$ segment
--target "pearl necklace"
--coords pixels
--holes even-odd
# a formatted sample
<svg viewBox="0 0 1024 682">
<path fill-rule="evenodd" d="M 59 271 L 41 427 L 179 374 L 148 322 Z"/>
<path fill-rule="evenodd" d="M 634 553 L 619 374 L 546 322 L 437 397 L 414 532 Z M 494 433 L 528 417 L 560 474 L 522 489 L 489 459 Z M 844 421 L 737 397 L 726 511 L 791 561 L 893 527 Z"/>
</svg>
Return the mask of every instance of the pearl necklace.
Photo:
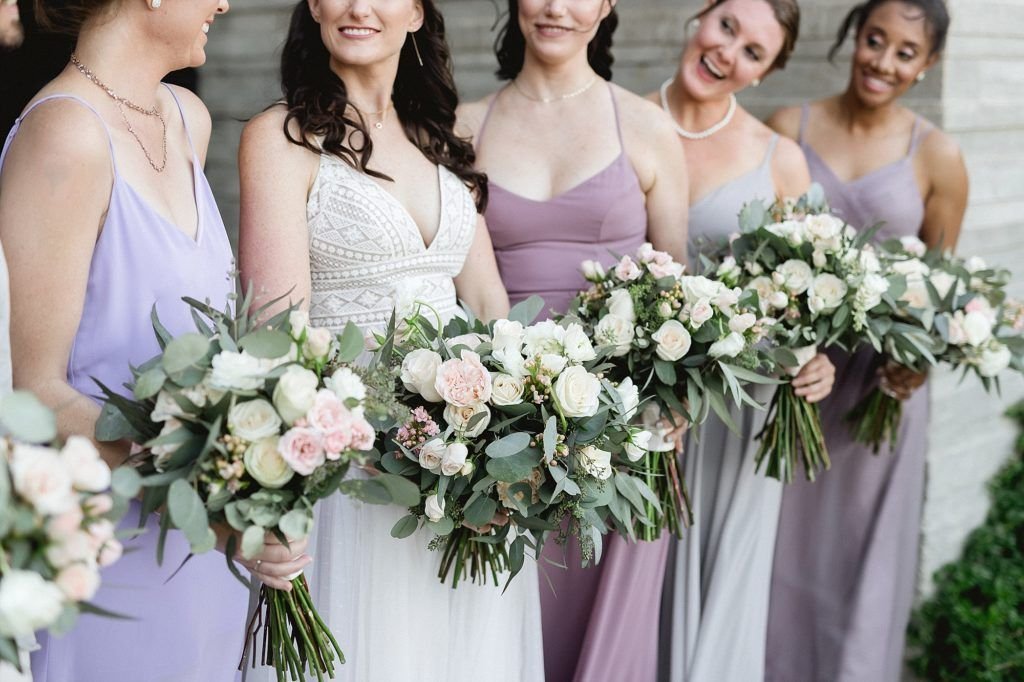
<svg viewBox="0 0 1024 682">
<path fill-rule="evenodd" d="M 578 89 L 568 93 L 552 97 L 540 97 L 529 94 L 522 89 L 517 83 L 517 79 L 513 79 L 511 83 L 516 90 L 524 97 L 529 100 L 546 104 L 568 99 L 581 95 L 590 89 L 598 79 L 595 74 L 585 85 Z"/>
<path fill-rule="evenodd" d="M 692 132 L 683 128 L 676 122 L 668 104 L 667 93 L 668 86 L 672 83 L 673 78 L 670 78 L 661 85 L 660 92 L 660 96 L 662 107 L 667 114 L 672 118 L 676 131 L 681 137 L 691 140 L 699 140 L 707 138 L 724 128 L 732 120 L 737 108 L 737 100 L 734 94 L 730 94 L 729 99 L 729 107 L 723 118 L 718 122 L 710 127 L 702 131 Z"/>
</svg>

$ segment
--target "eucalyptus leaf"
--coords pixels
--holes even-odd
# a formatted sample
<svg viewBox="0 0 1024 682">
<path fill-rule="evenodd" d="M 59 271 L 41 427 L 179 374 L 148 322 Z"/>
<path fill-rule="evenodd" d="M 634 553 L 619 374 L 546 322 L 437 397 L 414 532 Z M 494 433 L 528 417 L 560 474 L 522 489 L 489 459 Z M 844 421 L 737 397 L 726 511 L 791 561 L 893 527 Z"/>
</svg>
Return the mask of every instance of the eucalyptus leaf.
<svg viewBox="0 0 1024 682">
<path fill-rule="evenodd" d="M 393 538 L 402 539 L 411 536 L 417 530 L 419 523 L 417 516 L 411 514 L 402 517 L 393 527 L 390 534 Z"/>
<path fill-rule="evenodd" d="M 126 498 L 133 498 L 138 494 L 141 488 L 142 478 L 138 472 L 133 468 L 128 466 L 121 466 L 114 470 L 111 477 L 111 488 L 116 495 Z M 2 508 L 2 503 L 0 503 L 0 508 Z"/>
<path fill-rule="evenodd" d="M 515 483 L 525 479 L 529 476 L 532 470 L 539 462 L 541 453 L 535 449 L 528 449 L 511 456 L 489 459 L 486 464 L 486 472 L 497 480 L 508 483 Z"/>
<path fill-rule="evenodd" d="M 355 323 L 349 321 L 340 335 L 338 339 L 339 346 L 338 355 L 338 360 L 343 363 L 350 363 L 355 361 L 364 350 L 365 346 L 363 334 Z"/>
<path fill-rule="evenodd" d="M 276 359 L 286 355 L 291 351 L 292 339 L 288 334 L 282 331 L 271 329 L 260 329 L 250 333 L 238 340 L 238 346 L 254 357 L 264 359 Z"/>
<path fill-rule="evenodd" d="M 302 509 L 293 509 L 282 516 L 278 522 L 278 527 L 289 539 L 299 539 L 307 537 L 312 530 L 313 522 L 312 514 L 306 510 Z"/>
<path fill-rule="evenodd" d="M 242 555 L 247 559 L 251 559 L 263 550 L 265 542 L 265 530 L 259 526 L 251 525 L 246 528 L 242 535 L 241 547 Z"/>
<path fill-rule="evenodd" d="M 428 528 L 438 536 L 445 536 L 450 534 L 454 529 L 454 523 L 452 519 L 447 517 L 444 517 L 438 521 L 427 521 L 426 526 Z"/>
<path fill-rule="evenodd" d="M 206 358 L 210 343 L 209 339 L 199 333 L 189 333 L 174 338 L 167 344 L 161 361 L 164 371 L 169 375 L 175 375 L 195 367 Z"/>
<path fill-rule="evenodd" d="M 366 503 L 373 504 L 390 504 L 392 500 L 390 491 L 384 484 L 375 479 L 350 479 L 342 482 L 339 487 L 340 492 L 351 496 Z"/>
<path fill-rule="evenodd" d="M 207 514 L 203 503 L 198 494 L 185 479 L 178 479 L 172 483 L 168 491 L 167 504 L 171 519 L 176 527 L 180 529 L 193 547 L 206 544 L 209 526 Z"/>
<path fill-rule="evenodd" d="M 157 395 L 162 388 L 168 376 L 161 367 L 154 367 L 140 375 L 136 380 L 133 390 L 134 397 L 138 400 L 144 400 Z"/>
<path fill-rule="evenodd" d="M 515 432 L 489 444 L 485 450 L 486 454 L 491 458 L 504 458 L 519 454 L 529 447 L 531 438 L 529 434 L 525 432 Z"/>
<path fill-rule="evenodd" d="M 41 444 L 53 441 L 57 435 L 56 419 L 54 413 L 30 392 L 18 390 L 7 394 L 0 399 L 0 424 L 14 439 L 29 443 Z"/>
<path fill-rule="evenodd" d="M 491 498 L 481 495 L 477 499 L 467 506 L 464 512 L 464 520 L 470 524 L 479 527 L 491 522 L 497 510 L 497 503 Z"/>
<path fill-rule="evenodd" d="M 413 507 L 420 503 L 420 493 L 417 485 L 411 481 L 401 476 L 386 473 L 382 473 L 373 478 L 386 488 L 390 496 L 391 503 L 404 507 Z"/>
<path fill-rule="evenodd" d="M 544 307 L 545 303 L 543 299 L 536 295 L 533 295 L 513 306 L 510 311 L 507 319 L 520 322 L 524 327 L 530 325 L 536 318 Z"/>
</svg>

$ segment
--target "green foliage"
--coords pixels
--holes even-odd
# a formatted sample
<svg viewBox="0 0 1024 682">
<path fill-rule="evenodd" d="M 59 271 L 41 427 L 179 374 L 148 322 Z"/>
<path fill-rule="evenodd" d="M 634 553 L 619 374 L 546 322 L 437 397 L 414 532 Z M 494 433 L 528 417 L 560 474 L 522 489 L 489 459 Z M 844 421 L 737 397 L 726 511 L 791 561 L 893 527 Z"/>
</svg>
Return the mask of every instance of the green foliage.
<svg viewBox="0 0 1024 682">
<path fill-rule="evenodd" d="M 985 523 L 970 535 L 961 558 L 936 572 L 936 593 L 916 611 L 911 623 L 908 639 L 916 652 L 910 663 L 912 670 L 919 676 L 932 682 L 1006 682 L 1024 679 L 1024 439 L 1023 435 L 1017 442 L 1016 454 L 990 484 L 992 505 Z M 1024 400 L 1009 410 L 1008 415 L 1024 428 L 1024 404 Z"/>
</svg>

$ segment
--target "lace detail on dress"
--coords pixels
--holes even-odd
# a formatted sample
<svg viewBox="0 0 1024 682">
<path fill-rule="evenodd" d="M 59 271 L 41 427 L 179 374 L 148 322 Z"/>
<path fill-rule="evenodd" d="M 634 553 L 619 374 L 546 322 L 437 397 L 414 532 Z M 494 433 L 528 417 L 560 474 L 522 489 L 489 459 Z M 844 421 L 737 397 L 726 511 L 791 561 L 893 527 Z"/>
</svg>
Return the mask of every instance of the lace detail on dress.
<svg viewBox="0 0 1024 682">
<path fill-rule="evenodd" d="M 313 325 L 339 330 L 350 320 L 364 329 L 382 328 L 386 325 L 396 304 L 410 303 L 414 299 L 424 301 L 438 309 L 444 320 L 457 313 L 458 307 L 453 279 L 461 271 L 471 243 L 477 220 L 475 205 L 469 191 L 459 178 L 441 166 L 438 171 L 441 209 L 438 229 L 429 247 L 425 246 L 417 225 L 402 204 L 373 180 L 335 157 L 321 154 L 318 174 L 307 201 L 311 278 L 310 318 Z"/>
</svg>

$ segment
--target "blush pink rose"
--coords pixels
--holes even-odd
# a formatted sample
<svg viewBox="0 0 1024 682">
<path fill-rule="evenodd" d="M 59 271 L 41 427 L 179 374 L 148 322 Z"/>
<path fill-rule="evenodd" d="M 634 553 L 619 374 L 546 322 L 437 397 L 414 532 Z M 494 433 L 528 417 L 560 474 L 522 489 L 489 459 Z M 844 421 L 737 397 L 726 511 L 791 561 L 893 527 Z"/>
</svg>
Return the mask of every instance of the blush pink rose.
<svg viewBox="0 0 1024 682">
<path fill-rule="evenodd" d="M 102 567 L 106 567 L 114 563 L 121 558 L 123 551 L 123 546 L 119 540 L 115 539 L 111 539 L 104 544 L 99 553 L 97 561 L 98 565 Z"/>
<path fill-rule="evenodd" d="M 326 459 L 332 461 L 339 459 L 342 452 L 350 448 L 352 439 L 350 429 L 343 426 L 322 433 L 323 445 L 326 452 Z"/>
<path fill-rule="evenodd" d="M 372 449 L 375 438 L 375 432 L 372 426 L 364 418 L 359 417 L 352 419 L 352 430 L 351 447 L 356 450 L 364 451 Z"/>
<path fill-rule="evenodd" d="M 637 279 L 641 276 L 642 272 L 637 264 L 628 256 L 623 256 L 615 268 L 615 273 L 618 278 L 623 281 L 631 281 Z"/>
<path fill-rule="evenodd" d="M 462 350 L 461 359 L 453 359 L 443 362 L 438 369 L 435 382 L 435 389 L 444 401 L 458 407 L 466 407 L 489 400 L 491 393 L 491 375 L 480 361 L 478 354 L 468 350 Z"/>
<path fill-rule="evenodd" d="M 81 563 L 76 563 L 62 569 L 58 574 L 55 581 L 67 598 L 75 602 L 87 601 L 94 596 L 99 586 L 100 580 L 99 572 L 94 568 Z"/>
<path fill-rule="evenodd" d="M 297 427 L 291 429 L 284 434 L 278 442 L 278 452 L 288 465 L 297 473 L 307 477 L 326 462 L 326 456 L 323 439 L 319 431 L 308 427 Z"/>
<path fill-rule="evenodd" d="M 325 433 L 337 429 L 344 423 L 349 412 L 341 400 L 333 391 L 326 389 L 321 389 L 317 392 L 312 406 L 307 414 L 307 421 L 309 426 Z"/>
</svg>

